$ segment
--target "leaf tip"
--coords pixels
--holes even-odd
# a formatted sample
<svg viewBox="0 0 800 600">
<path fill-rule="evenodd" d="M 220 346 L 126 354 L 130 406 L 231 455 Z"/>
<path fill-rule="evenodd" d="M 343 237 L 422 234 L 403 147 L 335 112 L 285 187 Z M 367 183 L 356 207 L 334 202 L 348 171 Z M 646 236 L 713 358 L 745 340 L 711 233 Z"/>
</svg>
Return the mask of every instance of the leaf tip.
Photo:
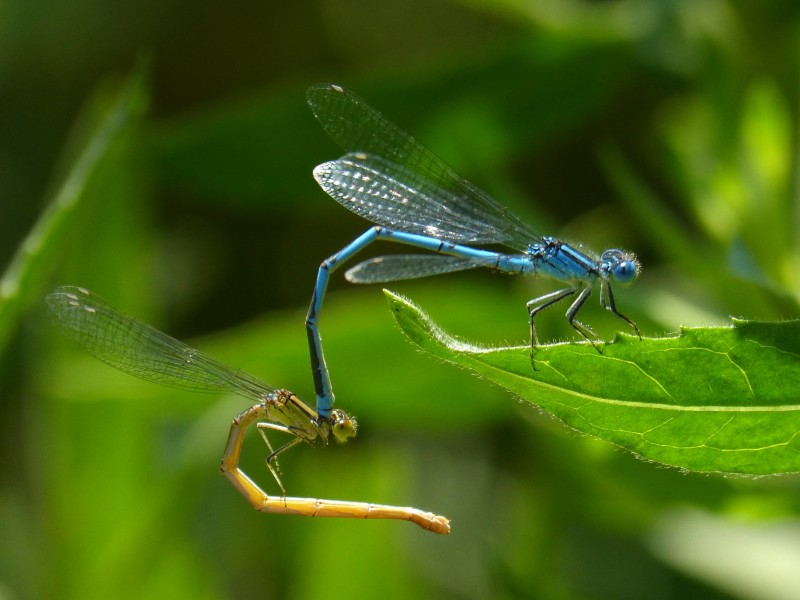
<svg viewBox="0 0 800 600">
<path fill-rule="evenodd" d="M 418 312 L 419 310 L 409 299 L 388 289 L 384 289 L 383 292 L 385 295 L 391 311 L 395 314 L 395 318 L 397 318 L 397 314 L 405 310 L 409 310 L 413 312 Z"/>
</svg>

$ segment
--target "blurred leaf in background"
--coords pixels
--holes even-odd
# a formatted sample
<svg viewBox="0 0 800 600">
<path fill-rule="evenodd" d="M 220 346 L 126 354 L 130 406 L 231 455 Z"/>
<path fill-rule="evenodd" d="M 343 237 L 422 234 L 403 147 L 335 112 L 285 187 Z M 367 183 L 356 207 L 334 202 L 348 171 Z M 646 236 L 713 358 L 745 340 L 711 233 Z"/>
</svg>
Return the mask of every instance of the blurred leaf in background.
<svg viewBox="0 0 800 600">
<path fill-rule="evenodd" d="M 347 447 L 295 448 L 281 463 L 290 494 L 419 506 L 451 517 L 454 533 L 442 539 L 405 524 L 304 519 L 255 514 L 217 472 L 231 417 L 245 408 L 236 398 L 197 396 L 151 385 L 115 372 L 63 341 L 50 324 L 40 297 L 57 284 L 85 285 L 140 318 L 270 382 L 312 398 L 303 320 L 318 264 L 364 230 L 367 224 L 324 196 L 310 177 L 314 165 L 339 155 L 304 105 L 304 88 L 324 80 L 348 86 L 541 231 L 597 249 L 620 246 L 636 251 L 646 267 L 639 281 L 616 298 L 649 337 L 673 333 L 681 326 L 723 325 L 731 315 L 760 320 L 798 317 L 797 139 L 799 10 L 795 2 L 609 0 L 456 2 L 324 0 L 227 6 L 193 2 L 6 1 L 0 4 L 0 249 L 6 265 L 0 318 L 4 343 L 0 373 L 0 446 L 5 467 L 0 479 L 0 596 L 12 597 L 106 598 L 513 597 L 558 598 L 795 598 L 797 586 L 784 567 L 800 549 L 798 479 L 727 479 L 661 469 L 572 432 L 490 384 L 415 352 L 396 329 L 378 287 L 356 288 L 335 277 L 321 327 L 338 403 L 360 417 L 360 437 Z M 395 285 L 458 336 L 490 345 L 523 344 L 528 332 L 524 303 L 549 284 L 480 272 Z M 244 469 L 269 489 L 263 454 L 255 437 L 245 449 Z M 540 323 L 543 339 L 573 339 L 562 315 L 555 311 Z M 605 339 L 611 339 L 619 323 L 595 305 L 585 316 Z M 772 557 L 770 570 L 746 569 L 748 550 Z M 86 150 L 102 148 L 87 169 Z M 53 209 L 70 197 L 68 213 Z"/>
</svg>

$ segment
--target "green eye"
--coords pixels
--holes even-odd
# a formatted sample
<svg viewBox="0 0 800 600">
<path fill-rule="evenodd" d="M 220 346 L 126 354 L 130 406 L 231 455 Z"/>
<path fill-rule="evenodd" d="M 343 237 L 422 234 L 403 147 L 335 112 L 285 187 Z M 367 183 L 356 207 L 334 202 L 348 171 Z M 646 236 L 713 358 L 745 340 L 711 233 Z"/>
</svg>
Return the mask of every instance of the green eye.
<svg viewBox="0 0 800 600">
<path fill-rule="evenodd" d="M 355 419 L 342 410 L 336 409 L 331 413 L 332 425 L 332 431 L 334 439 L 339 443 L 345 443 L 357 435 L 357 423 Z"/>
</svg>

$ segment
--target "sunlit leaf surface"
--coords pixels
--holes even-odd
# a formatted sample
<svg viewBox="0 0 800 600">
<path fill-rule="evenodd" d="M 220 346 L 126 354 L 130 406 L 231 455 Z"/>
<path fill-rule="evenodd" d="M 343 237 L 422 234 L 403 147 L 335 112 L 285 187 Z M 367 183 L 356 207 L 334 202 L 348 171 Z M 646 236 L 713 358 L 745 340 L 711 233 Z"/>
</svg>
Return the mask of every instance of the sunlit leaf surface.
<svg viewBox="0 0 800 600">
<path fill-rule="evenodd" d="M 800 428 L 800 322 L 766 323 L 735 321 L 732 327 L 683 329 L 678 337 L 641 340 L 622 334 L 598 352 L 589 344 L 559 344 L 538 348 L 535 357 L 536 370 L 532 369 L 528 347 L 485 348 L 464 343 L 442 330 L 412 302 L 386 291 L 396 321 L 411 340 L 435 356 L 467 368 L 549 412 L 577 430 L 623 447 L 646 459 L 694 471 L 765 475 L 800 471 L 798 435 Z"/>
</svg>

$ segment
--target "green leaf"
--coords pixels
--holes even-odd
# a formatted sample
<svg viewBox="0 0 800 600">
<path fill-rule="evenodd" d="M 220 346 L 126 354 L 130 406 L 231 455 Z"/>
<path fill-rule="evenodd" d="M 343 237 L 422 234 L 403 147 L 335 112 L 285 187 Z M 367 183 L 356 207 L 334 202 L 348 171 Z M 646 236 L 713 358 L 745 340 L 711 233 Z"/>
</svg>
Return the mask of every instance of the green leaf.
<svg viewBox="0 0 800 600">
<path fill-rule="evenodd" d="M 800 321 L 769 323 L 734 320 L 732 328 L 683 328 L 677 337 L 641 340 L 619 333 L 612 343 L 602 344 L 602 355 L 589 344 L 565 343 L 538 347 L 535 355 L 537 371 L 531 368 L 529 347 L 484 348 L 461 341 L 444 331 L 413 303 L 391 292 L 385 291 L 396 321 L 409 338 L 430 354 L 468 369 L 549 412 L 577 431 L 614 443 L 648 460 L 693 471 L 761 475 L 800 472 Z"/>
</svg>

